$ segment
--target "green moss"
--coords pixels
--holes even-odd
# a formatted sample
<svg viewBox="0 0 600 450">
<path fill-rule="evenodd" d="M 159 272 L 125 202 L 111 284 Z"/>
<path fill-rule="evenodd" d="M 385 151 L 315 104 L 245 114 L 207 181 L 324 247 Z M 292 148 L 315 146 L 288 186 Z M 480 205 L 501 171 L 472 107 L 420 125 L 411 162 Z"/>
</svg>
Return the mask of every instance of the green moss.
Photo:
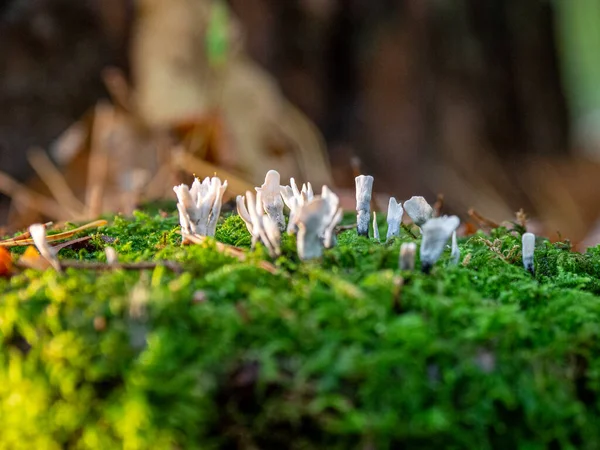
<svg viewBox="0 0 600 450">
<path fill-rule="evenodd" d="M 244 263 L 218 252 L 213 244 L 181 247 L 177 217 L 137 212 L 133 218 L 116 217 L 81 250 L 62 250 L 59 257 L 104 261 L 103 248 L 109 241 L 124 261 L 174 260 L 186 269 L 179 275 L 161 267 L 146 273 L 117 270 L 105 273 L 70 269 L 63 275 L 27 270 L 9 279 L 0 279 L 0 449 L 59 448 L 103 449 L 190 448 L 500 448 L 597 448 L 600 444 L 600 347 L 599 246 L 583 255 L 570 252 L 567 244 L 537 243 L 535 277 L 521 268 L 519 234 L 504 228 L 460 240 L 463 264 L 451 267 L 447 251 L 430 275 L 397 271 L 399 244 L 414 239 L 405 233 L 390 243 L 378 243 L 347 230 L 338 237 L 338 246 L 326 252 L 322 262 L 299 263 L 293 237 L 284 237 L 283 255 L 274 262 L 280 271 L 274 275 L 257 266 L 267 253 L 260 247 Z M 248 249 L 251 238 L 237 215 L 222 219 L 216 239 Z M 142 316 L 130 315 L 131 301 L 144 304 Z"/>
</svg>

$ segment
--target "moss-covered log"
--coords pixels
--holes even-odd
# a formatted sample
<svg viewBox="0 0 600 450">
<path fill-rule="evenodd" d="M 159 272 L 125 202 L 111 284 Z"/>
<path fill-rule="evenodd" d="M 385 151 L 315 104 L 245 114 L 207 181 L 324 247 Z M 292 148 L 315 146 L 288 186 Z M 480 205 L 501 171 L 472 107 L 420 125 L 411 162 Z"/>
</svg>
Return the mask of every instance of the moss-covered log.
<svg viewBox="0 0 600 450">
<path fill-rule="evenodd" d="M 354 229 L 340 234 L 337 248 L 326 251 L 322 263 L 299 263 L 292 238 L 284 238 L 283 256 L 274 262 L 280 272 L 273 274 L 259 268 L 267 253 L 260 247 L 242 262 L 218 252 L 213 244 L 181 247 L 176 218 L 139 213 L 132 219 L 117 217 L 82 249 L 62 249 L 59 257 L 104 262 L 103 246 L 110 242 L 123 262 L 173 260 L 186 270 L 181 275 L 162 267 L 144 272 L 118 270 L 106 272 L 70 269 L 64 274 L 28 270 L 0 282 L 0 449 L 75 449 L 347 448 L 598 448 L 600 444 L 600 296 L 600 248 L 582 255 L 570 252 L 568 244 L 538 241 L 534 277 L 522 268 L 518 233 L 503 229 L 462 239 L 459 246 L 465 261 L 457 266 L 448 265 L 449 250 L 428 275 L 397 270 L 400 242 L 415 240 L 405 233 L 386 245 L 356 235 Z M 217 228 L 217 240 L 246 248 L 251 239 L 240 217 L 230 216 Z"/>
</svg>

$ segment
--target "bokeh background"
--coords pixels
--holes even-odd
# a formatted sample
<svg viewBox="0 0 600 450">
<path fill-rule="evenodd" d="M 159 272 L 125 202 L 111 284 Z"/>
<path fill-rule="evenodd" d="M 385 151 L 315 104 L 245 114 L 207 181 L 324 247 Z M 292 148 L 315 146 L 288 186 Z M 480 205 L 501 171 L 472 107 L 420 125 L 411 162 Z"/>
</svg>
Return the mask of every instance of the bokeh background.
<svg viewBox="0 0 600 450">
<path fill-rule="evenodd" d="M 353 176 L 360 172 L 374 175 L 376 192 L 402 199 L 423 194 L 433 202 L 440 193 L 444 195 L 444 210 L 466 217 L 470 207 L 494 221 L 513 220 L 515 211 L 524 208 L 536 229 L 552 238 L 567 237 L 582 246 L 600 241 L 596 231 L 600 205 L 600 0 L 0 0 L 0 190 L 3 194 L 0 223 L 11 229 L 39 220 L 86 220 L 109 211 L 128 213 L 141 202 L 171 197 L 173 183 L 216 173 L 230 181 L 230 196 L 258 184 L 268 168 L 278 168 L 283 177 L 335 185 L 352 208 Z"/>
</svg>

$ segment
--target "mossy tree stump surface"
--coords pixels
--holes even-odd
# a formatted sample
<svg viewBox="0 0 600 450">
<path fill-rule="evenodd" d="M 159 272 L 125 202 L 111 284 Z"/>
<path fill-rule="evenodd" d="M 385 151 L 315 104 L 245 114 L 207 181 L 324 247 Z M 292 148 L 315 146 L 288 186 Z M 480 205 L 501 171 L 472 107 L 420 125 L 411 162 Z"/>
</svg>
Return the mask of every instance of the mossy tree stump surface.
<svg viewBox="0 0 600 450">
<path fill-rule="evenodd" d="M 109 240 L 123 262 L 167 260 L 179 262 L 185 270 L 180 275 L 162 267 L 146 272 L 117 270 L 105 272 L 69 269 L 64 274 L 27 270 L 0 282 L 0 449 L 75 449 L 347 448 L 600 448 L 600 247 L 583 254 L 571 253 L 567 245 L 538 241 L 534 278 L 521 267 L 519 234 L 502 228 L 460 240 L 464 264 L 450 266 L 448 250 L 429 275 L 397 270 L 400 243 L 414 239 L 406 234 L 386 244 L 356 236 L 354 229 L 338 235 L 338 247 L 327 251 L 321 262 L 299 263 L 293 238 L 284 237 L 283 256 L 273 262 L 279 269 L 275 275 L 257 266 L 267 255 L 260 247 L 242 262 L 218 252 L 213 244 L 182 247 L 176 217 L 138 213 L 131 219 L 116 217 L 81 250 L 62 250 L 59 258 L 104 261 L 103 247 Z M 251 238 L 239 217 L 231 215 L 218 225 L 216 240 L 247 248 Z"/>
</svg>

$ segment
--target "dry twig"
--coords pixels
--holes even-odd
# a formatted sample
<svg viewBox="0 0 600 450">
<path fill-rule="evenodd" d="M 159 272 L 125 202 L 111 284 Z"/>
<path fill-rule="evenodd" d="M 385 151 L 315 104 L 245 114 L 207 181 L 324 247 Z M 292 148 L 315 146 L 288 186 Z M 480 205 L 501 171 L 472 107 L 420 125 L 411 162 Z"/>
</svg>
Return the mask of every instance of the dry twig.
<svg viewBox="0 0 600 450">
<path fill-rule="evenodd" d="M 527 216 L 522 207 L 520 210 L 516 212 L 516 221 L 523 229 L 527 230 Z"/>
<path fill-rule="evenodd" d="M 162 266 L 178 274 L 183 273 L 183 269 L 181 265 L 175 262 L 166 260 L 145 262 L 129 263 L 114 263 L 110 264 L 97 262 L 93 262 L 70 260 L 61 260 L 60 263 L 62 269 L 73 268 L 85 270 L 95 270 L 99 271 L 108 270 L 116 270 L 120 269 L 127 270 L 152 270 L 158 267 Z"/>
<path fill-rule="evenodd" d="M 17 204 L 22 204 L 48 217 L 55 219 L 63 218 L 67 213 L 61 205 L 54 200 L 32 190 L 18 182 L 4 172 L 0 172 L 0 192 L 10 197 Z"/>
<path fill-rule="evenodd" d="M 479 213 L 473 208 L 472 208 L 468 210 L 468 215 L 479 224 L 479 226 L 487 227 L 492 228 L 498 228 L 499 226 L 498 224 L 491 220 L 486 218 Z"/>
<path fill-rule="evenodd" d="M 440 217 L 441 215 L 442 210 L 444 206 L 444 195 L 440 193 L 440 194 L 437 195 L 437 198 L 435 204 L 433 205 L 434 213 L 434 217 Z"/>
<path fill-rule="evenodd" d="M 69 238 L 78 233 L 86 230 L 100 227 L 107 224 L 107 220 L 97 220 L 71 230 L 65 231 L 65 232 L 47 236 L 47 242 L 53 242 Z M 30 236 L 29 232 L 26 232 L 21 235 L 0 242 L 0 246 L 5 247 L 13 247 L 18 246 L 33 245 L 34 243 Z"/>
<path fill-rule="evenodd" d="M 70 218 L 76 220 L 85 214 L 85 206 L 75 195 L 67 183 L 65 178 L 43 150 L 39 149 L 33 149 L 28 152 L 27 158 L 30 164 L 50 191 L 55 200 L 66 209 L 69 213 Z"/>
<path fill-rule="evenodd" d="M 245 261 L 247 256 L 243 249 L 229 245 L 217 241 L 213 241 L 216 246 L 217 250 L 229 256 L 236 258 L 241 261 Z M 207 240 L 205 236 L 191 235 L 186 235 L 185 240 L 194 244 L 203 244 Z M 273 274 L 277 274 L 277 268 L 272 264 L 266 261 L 262 261 L 259 263 L 259 267 Z"/>
</svg>

